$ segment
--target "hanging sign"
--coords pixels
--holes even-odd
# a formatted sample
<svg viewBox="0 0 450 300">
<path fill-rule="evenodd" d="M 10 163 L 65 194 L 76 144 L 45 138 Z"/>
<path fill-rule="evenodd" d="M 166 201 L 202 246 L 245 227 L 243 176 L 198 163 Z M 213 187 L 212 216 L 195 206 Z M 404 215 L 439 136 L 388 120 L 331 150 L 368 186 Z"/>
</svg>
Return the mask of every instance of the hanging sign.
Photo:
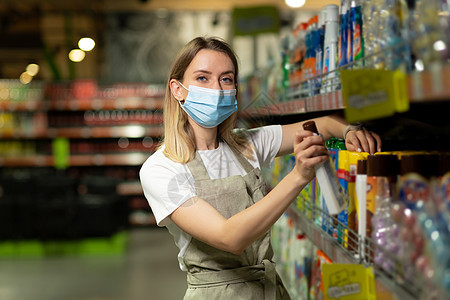
<svg viewBox="0 0 450 300">
<path fill-rule="evenodd" d="M 259 34 L 264 33 L 278 33 L 280 26 L 280 18 L 278 10 L 276 6 L 259 6 L 255 7 L 247 7 L 245 8 L 237 7 L 233 9 L 232 18 L 232 25 L 234 36 L 250 36 Z"/>
<path fill-rule="evenodd" d="M 391 116 L 398 112 L 406 112 L 409 108 L 409 101 L 407 89 L 407 75 L 399 71 L 379 70 L 363 69 L 361 70 L 344 70 L 340 71 L 342 87 L 342 94 L 345 107 L 345 115 L 348 122 L 350 123 L 374 119 Z"/>
</svg>

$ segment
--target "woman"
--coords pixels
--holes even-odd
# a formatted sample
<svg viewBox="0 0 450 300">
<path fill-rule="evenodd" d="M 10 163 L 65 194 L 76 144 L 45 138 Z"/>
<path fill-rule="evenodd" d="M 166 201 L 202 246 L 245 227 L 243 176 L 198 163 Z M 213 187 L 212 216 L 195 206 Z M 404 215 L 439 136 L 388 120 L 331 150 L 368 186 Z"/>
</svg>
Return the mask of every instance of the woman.
<svg viewBox="0 0 450 300">
<path fill-rule="evenodd" d="M 173 64 L 167 86 L 164 107 L 165 138 L 162 147 L 145 162 L 140 172 L 142 186 L 159 226 L 166 226 L 180 249 L 178 257 L 181 269 L 187 272 L 188 288 L 184 299 L 290 299 L 288 294 L 275 270 L 270 243 L 269 230 L 297 196 L 301 190 L 314 176 L 314 166 L 328 159 L 328 153 L 323 140 L 333 137 L 346 138 L 347 149 L 373 152 L 381 146 L 380 138 L 375 134 L 362 129 L 350 127 L 339 117 L 322 117 L 314 120 L 322 137 L 300 129 L 302 123 L 268 126 L 251 130 L 233 130 L 236 119 L 238 66 L 235 54 L 224 41 L 214 38 L 198 38 L 191 41 L 182 49 Z M 274 157 L 295 152 L 296 164 L 293 170 L 266 195 L 261 174 L 261 167 L 270 165 Z"/>
</svg>

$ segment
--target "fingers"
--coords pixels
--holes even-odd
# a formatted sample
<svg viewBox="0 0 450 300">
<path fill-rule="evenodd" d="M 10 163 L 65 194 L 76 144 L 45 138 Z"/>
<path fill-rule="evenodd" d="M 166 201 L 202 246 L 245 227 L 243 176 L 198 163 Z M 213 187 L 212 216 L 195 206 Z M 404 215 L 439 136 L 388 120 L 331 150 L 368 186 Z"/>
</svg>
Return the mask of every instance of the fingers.
<svg viewBox="0 0 450 300">
<path fill-rule="evenodd" d="M 381 151 L 381 139 L 378 134 L 367 130 L 364 128 L 361 130 L 355 131 L 351 131 L 347 134 L 346 139 L 346 143 L 347 149 L 351 151 L 366 152 L 373 154 L 378 151 Z"/>
<path fill-rule="evenodd" d="M 300 131 L 296 131 L 296 137 L 294 143 L 294 147 L 296 143 L 297 144 L 301 143 L 306 137 L 311 137 L 315 135 L 312 132 L 303 130 L 298 130 Z"/>
<path fill-rule="evenodd" d="M 328 155 L 328 151 L 321 136 L 313 135 L 312 133 L 304 131 L 305 132 L 298 132 L 296 142 L 297 142 L 294 146 L 294 151 L 297 161 L 304 165 L 307 168 L 313 167 L 314 165 L 323 161 L 327 159 Z"/>
</svg>

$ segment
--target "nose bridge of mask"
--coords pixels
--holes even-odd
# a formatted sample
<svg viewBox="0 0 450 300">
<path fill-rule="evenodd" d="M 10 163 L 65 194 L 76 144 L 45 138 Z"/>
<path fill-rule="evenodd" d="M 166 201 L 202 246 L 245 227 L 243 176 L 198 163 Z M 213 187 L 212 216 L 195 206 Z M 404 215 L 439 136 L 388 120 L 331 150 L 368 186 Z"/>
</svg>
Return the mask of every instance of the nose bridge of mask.
<svg viewBox="0 0 450 300">
<path fill-rule="evenodd" d="M 201 87 L 193 85 L 189 85 L 189 88 L 186 88 L 182 83 L 178 81 L 183 88 L 192 93 L 197 92 L 204 94 L 208 94 L 224 96 L 235 96 L 236 94 L 236 89 L 225 90 L 221 89 L 220 90 Z"/>
</svg>

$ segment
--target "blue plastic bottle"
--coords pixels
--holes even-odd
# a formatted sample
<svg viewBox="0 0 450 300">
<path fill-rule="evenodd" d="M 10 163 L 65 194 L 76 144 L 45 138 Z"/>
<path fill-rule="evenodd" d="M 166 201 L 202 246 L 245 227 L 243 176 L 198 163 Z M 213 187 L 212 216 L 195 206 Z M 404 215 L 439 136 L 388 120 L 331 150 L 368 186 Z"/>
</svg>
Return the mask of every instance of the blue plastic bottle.
<svg viewBox="0 0 450 300">
<path fill-rule="evenodd" d="M 339 66 L 343 66 L 347 64 L 348 60 L 347 59 L 348 33 L 348 25 L 349 5 L 348 7 L 349 2 L 348 0 L 344 0 L 342 1 L 341 2 L 341 11 L 339 25 Z"/>
</svg>

